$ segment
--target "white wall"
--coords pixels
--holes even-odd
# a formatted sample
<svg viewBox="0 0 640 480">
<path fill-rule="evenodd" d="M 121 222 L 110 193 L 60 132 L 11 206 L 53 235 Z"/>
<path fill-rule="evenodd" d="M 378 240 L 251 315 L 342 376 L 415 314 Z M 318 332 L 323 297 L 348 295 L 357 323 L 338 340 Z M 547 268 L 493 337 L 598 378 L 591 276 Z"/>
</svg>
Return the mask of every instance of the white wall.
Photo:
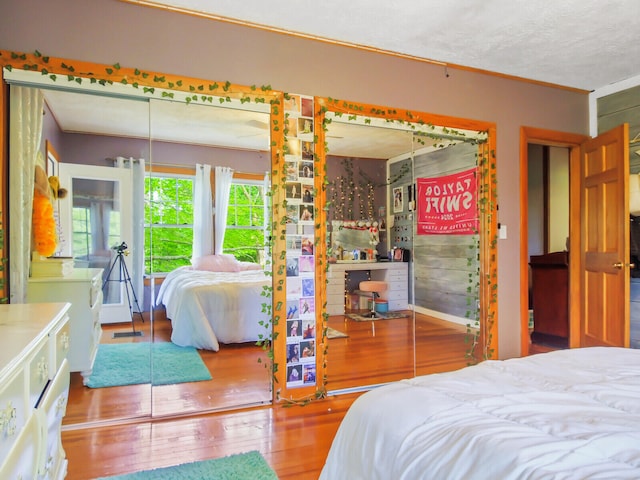
<svg viewBox="0 0 640 480">
<path fill-rule="evenodd" d="M 529 144 L 528 149 L 528 250 L 529 256 L 534 255 L 540 255 L 544 253 L 544 195 L 543 166 L 542 155 L 543 147 L 540 145 Z"/>
<path fill-rule="evenodd" d="M 520 354 L 519 235 L 520 210 L 519 195 L 519 134 L 521 125 L 584 134 L 588 133 L 588 99 L 587 94 L 448 67 L 448 77 L 441 66 L 294 37 L 136 5 L 115 0 L 3 0 L 0 9 L 0 49 L 27 52 L 39 51 L 46 55 L 160 72 L 247 85 L 271 85 L 274 89 L 304 94 L 323 96 L 458 117 L 495 122 L 497 126 L 497 189 L 499 205 L 499 221 L 509 227 L 509 237 L 498 242 L 498 280 L 499 354 L 503 358 Z M 423 32 L 415 33 L 428 36 L 428 21 Z"/>
<path fill-rule="evenodd" d="M 549 193 L 550 197 L 549 214 L 550 218 L 549 227 L 549 252 L 555 252 L 568 250 L 567 241 L 569 234 L 569 151 L 567 148 L 555 147 L 550 147 L 549 152 Z"/>
</svg>

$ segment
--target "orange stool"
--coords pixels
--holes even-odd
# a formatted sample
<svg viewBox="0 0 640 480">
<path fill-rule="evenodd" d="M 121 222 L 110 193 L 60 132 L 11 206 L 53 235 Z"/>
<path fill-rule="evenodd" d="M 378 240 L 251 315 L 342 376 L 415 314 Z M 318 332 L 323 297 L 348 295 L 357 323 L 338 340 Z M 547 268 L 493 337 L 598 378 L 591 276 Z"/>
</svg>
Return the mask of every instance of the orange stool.
<svg viewBox="0 0 640 480">
<path fill-rule="evenodd" d="M 380 292 L 386 291 L 388 287 L 387 283 L 383 281 L 377 281 L 369 280 L 360 282 L 359 287 L 359 291 L 366 292 L 371 294 L 372 303 L 370 315 L 372 319 L 376 317 L 375 307 L 376 298 L 380 297 Z"/>
</svg>

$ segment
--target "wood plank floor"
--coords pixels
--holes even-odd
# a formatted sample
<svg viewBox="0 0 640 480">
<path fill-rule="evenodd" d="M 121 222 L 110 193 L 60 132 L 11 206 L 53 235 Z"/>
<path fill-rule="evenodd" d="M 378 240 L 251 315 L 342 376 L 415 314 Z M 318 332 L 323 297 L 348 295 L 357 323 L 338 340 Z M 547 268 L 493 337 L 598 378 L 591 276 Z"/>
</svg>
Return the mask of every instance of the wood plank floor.
<svg viewBox="0 0 640 480">
<path fill-rule="evenodd" d="M 219 457 L 251 450 L 259 450 L 281 479 L 314 479 L 318 477 L 334 435 L 347 409 L 361 393 L 351 393 L 330 397 L 303 407 L 259 406 L 232 411 L 223 411 L 182 418 L 167 419 L 163 416 L 209 408 L 227 408 L 231 402 L 248 405 L 256 398 L 252 390 L 265 385 L 265 368 L 255 360 L 263 352 L 251 345 L 225 346 L 218 352 L 200 352 L 217 383 L 199 382 L 152 390 L 147 386 L 90 389 L 83 386 L 79 374 L 73 373 L 68 411 L 64 421 L 63 444 L 69 459 L 68 480 L 87 479 Z M 345 333 L 349 337 L 329 339 L 328 360 L 328 391 L 336 391 L 366 385 L 374 385 L 414 376 L 414 357 L 417 375 L 456 369 L 466 366 L 466 328 L 426 316 L 416 315 L 416 348 L 413 339 L 414 317 L 370 322 L 357 322 L 338 316 L 329 318 L 328 325 Z M 170 336 L 170 322 L 156 316 L 153 336 L 131 337 L 126 341 L 167 341 Z M 127 418 L 127 416 L 139 417 L 129 423 L 114 425 L 89 424 L 91 428 L 79 428 L 77 422 L 96 422 L 104 418 Z M 112 341 L 112 331 L 123 326 L 105 328 L 103 341 Z M 263 398 L 271 398 L 267 387 Z M 147 330 L 149 321 L 139 327 Z"/>
</svg>

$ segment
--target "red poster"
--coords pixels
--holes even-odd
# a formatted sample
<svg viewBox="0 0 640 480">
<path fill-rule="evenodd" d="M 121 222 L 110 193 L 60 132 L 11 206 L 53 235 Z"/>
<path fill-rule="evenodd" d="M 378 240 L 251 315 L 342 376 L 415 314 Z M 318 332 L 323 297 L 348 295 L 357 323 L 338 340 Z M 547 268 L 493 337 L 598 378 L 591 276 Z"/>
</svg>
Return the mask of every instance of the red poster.
<svg viewBox="0 0 640 480">
<path fill-rule="evenodd" d="M 421 235 L 432 234 L 473 234 L 478 232 L 477 192 L 476 168 L 466 171 L 435 178 L 417 178 L 417 234 Z"/>
</svg>

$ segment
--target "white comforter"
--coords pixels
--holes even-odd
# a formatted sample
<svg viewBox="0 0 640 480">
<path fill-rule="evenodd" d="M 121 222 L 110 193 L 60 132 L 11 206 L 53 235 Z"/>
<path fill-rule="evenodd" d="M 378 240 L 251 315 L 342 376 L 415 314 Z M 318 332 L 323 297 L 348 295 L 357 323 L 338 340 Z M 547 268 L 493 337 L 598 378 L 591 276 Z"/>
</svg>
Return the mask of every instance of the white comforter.
<svg viewBox="0 0 640 480">
<path fill-rule="evenodd" d="M 640 350 L 598 347 L 560 351 L 504 361 L 490 361 L 455 372 L 425 376 L 384 386 L 367 393 L 354 402 L 338 430 L 320 478 L 326 480 L 502 479 L 640 479 Z"/>
<path fill-rule="evenodd" d="M 239 343 L 256 341 L 270 334 L 266 327 L 270 324 L 270 317 L 262 311 L 262 304 L 269 300 L 261 295 L 263 287 L 271 284 L 271 277 L 265 275 L 263 271 L 251 270 L 236 272 L 215 272 L 195 270 L 189 267 L 181 267 L 169 273 L 161 285 L 156 304 L 163 304 L 166 308 L 167 317 L 172 321 L 172 342 L 178 345 L 218 351 L 220 343 Z"/>
</svg>

